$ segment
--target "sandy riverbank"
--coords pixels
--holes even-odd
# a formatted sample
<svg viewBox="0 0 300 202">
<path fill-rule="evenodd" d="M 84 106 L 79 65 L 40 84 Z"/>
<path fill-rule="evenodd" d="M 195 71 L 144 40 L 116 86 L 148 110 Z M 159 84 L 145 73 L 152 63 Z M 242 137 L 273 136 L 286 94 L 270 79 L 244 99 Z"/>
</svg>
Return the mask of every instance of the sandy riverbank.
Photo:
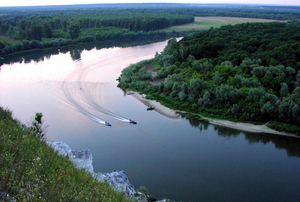
<svg viewBox="0 0 300 202">
<path fill-rule="evenodd" d="M 247 132 L 258 133 L 264 133 L 278 135 L 291 137 L 300 138 L 300 137 L 292 134 L 288 134 L 283 132 L 279 132 L 274 130 L 270 128 L 265 125 L 257 125 L 246 123 L 241 123 L 224 120 L 208 118 L 207 117 L 203 117 L 203 118 L 208 120 L 211 124 L 222 126 L 239 130 Z M 180 114 L 176 113 L 176 111 L 166 107 L 154 100 L 149 100 L 145 98 L 145 95 L 142 95 L 136 92 L 135 93 L 131 95 L 140 101 L 144 104 L 149 107 L 150 106 L 154 107 L 154 110 L 163 115 L 167 117 L 172 119 L 176 119 L 181 118 Z"/>
<path fill-rule="evenodd" d="M 154 110 L 162 115 L 172 119 L 176 119 L 181 118 L 181 115 L 177 113 L 176 112 L 176 111 L 171 109 L 164 106 L 158 102 L 154 100 L 149 100 L 145 98 L 145 95 L 142 95 L 136 92 L 135 93 L 131 95 L 140 101 L 144 104 L 149 107 L 151 106 L 154 107 Z"/>
</svg>

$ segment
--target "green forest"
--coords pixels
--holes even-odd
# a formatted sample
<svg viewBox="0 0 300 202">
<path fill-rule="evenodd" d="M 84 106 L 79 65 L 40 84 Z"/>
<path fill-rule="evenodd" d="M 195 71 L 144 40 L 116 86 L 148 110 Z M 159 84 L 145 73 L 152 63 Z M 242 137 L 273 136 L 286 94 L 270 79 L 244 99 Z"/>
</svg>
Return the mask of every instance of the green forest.
<svg viewBox="0 0 300 202">
<path fill-rule="evenodd" d="M 272 23 L 248 23 L 231 26 L 222 26 L 221 28 L 198 32 L 184 38 L 178 42 L 174 39 L 169 40 L 168 44 L 161 54 L 157 53 L 153 59 L 131 65 L 122 71 L 119 81 L 119 86 L 123 88 L 130 88 L 148 94 L 148 98 L 156 99 L 171 107 L 182 110 L 239 121 L 262 123 L 270 122 L 269 126 L 279 130 L 300 134 L 300 83 L 300 24 L 292 24 L 276 22 Z"/>
<path fill-rule="evenodd" d="M 16 52 L 34 49 L 41 49 L 55 47 L 60 47 L 74 44 L 98 41 L 129 39 L 154 38 L 165 38 L 169 36 L 183 36 L 188 33 L 166 33 L 158 30 L 168 27 L 190 23 L 194 22 L 194 16 L 214 16 L 255 18 L 281 20 L 292 22 L 298 22 L 300 18 L 300 7 L 261 6 L 237 5 L 184 4 L 146 3 L 144 4 L 105 4 L 83 5 L 55 6 L 12 7 L 0 7 L 0 56 L 11 54 Z M 1 36 L 6 38 L 1 41 Z"/>
<path fill-rule="evenodd" d="M 10 44 L 6 41 L 0 42 L 0 55 L 5 55 L 24 50 L 48 48 L 80 43 L 99 41 L 148 38 L 153 37 L 165 37 L 166 33 L 156 30 L 168 27 L 194 22 L 194 16 L 186 14 L 164 13 L 156 12 L 154 8 L 138 7 L 130 7 L 122 5 L 109 6 L 105 5 L 99 6 L 88 6 L 70 6 L 22 7 L 0 8 L 0 35 L 19 41 L 15 44 Z"/>
</svg>

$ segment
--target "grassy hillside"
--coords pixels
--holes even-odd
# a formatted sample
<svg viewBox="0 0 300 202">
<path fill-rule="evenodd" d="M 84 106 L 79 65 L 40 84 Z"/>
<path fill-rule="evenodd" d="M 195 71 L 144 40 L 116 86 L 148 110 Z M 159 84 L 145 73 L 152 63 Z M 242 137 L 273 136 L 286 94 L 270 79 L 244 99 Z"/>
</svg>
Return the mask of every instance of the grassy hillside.
<svg viewBox="0 0 300 202">
<path fill-rule="evenodd" d="M 99 183 L 89 174 L 82 170 L 76 169 L 67 157 L 58 156 L 58 154 L 43 141 L 40 141 L 38 137 L 42 134 L 40 130 L 33 130 L 12 119 L 11 112 L 0 107 L 0 193 L 5 192 L 8 196 L 12 196 L 18 201 L 132 201 L 125 197 L 122 193 L 118 193 L 114 191 L 105 183 Z"/>
<path fill-rule="evenodd" d="M 211 27 L 216 28 L 218 28 L 224 25 L 229 25 L 229 24 L 233 25 L 242 23 L 251 22 L 273 22 L 277 20 L 260 19 L 252 18 L 248 18 L 228 17 L 195 17 L 195 19 L 194 23 L 184 24 L 186 25 L 174 26 L 159 30 L 161 31 L 170 32 L 174 31 L 179 32 L 185 32 L 194 31 L 207 30 Z"/>
</svg>

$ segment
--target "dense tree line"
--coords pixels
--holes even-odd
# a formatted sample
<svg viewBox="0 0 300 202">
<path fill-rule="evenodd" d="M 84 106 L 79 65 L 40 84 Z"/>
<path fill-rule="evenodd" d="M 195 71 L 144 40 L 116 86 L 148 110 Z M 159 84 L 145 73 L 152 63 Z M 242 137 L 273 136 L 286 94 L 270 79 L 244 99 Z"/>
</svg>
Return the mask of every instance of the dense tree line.
<svg viewBox="0 0 300 202">
<path fill-rule="evenodd" d="M 213 16 L 258 18 L 282 20 L 288 20 L 296 22 L 300 19 L 300 7 L 263 6 L 229 5 L 174 4 L 119 4 L 113 5 L 107 4 L 100 4 L 98 5 L 84 5 L 62 6 L 23 7 L 0 8 L 0 35 L 4 35 L 21 40 L 39 40 L 43 37 L 50 38 L 72 38 L 71 29 L 75 26 L 79 26 L 79 30 L 109 27 L 114 27 L 127 29 L 130 31 L 152 31 L 170 26 L 183 24 L 193 22 L 195 16 Z"/>
<path fill-rule="evenodd" d="M 120 40 L 125 38 L 132 39 L 150 37 L 164 37 L 166 33 L 156 30 L 171 26 L 194 22 L 194 16 L 165 13 L 149 12 L 144 12 L 144 9 L 139 9 L 136 7 L 132 9 L 120 7 L 103 6 L 99 7 L 85 6 L 79 8 L 71 6 L 59 6 L 54 8 L 45 6 L 47 7 L 28 7 L 4 8 L 0 9 L 0 34 L 21 41 L 16 44 L 12 45 L 0 41 L 0 55 L 4 55 L 23 50 L 61 46 L 83 42 L 111 40 Z M 41 42 L 42 38 L 48 38 L 47 42 Z M 30 45 L 27 44 L 29 40 Z"/>
<path fill-rule="evenodd" d="M 95 34 L 95 37 L 88 35 L 80 37 L 74 40 L 71 39 L 57 38 L 47 42 L 43 42 L 36 40 L 23 40 L 19 42 L 14 45 L 6 45 L 0 42 L 0 56 L 3 55 L 3 56 L 21 51 L 36 49 L 55 48 L 60 48 L 65 46 L 78 44 L 81 43 L 97 42 L 98 41 L 116 40 L 131 39 L 131 40 L 142 39 L 146 40 L 149 39 L 159 39 L 161 40 L 166 38 L 166 32 L 155 31 L 143 32 L 144 31 L 136 32 L 131 32 L 127 30 L 123 31 L 118 29 L 113 29 L 114 31 L 112 32 L 109 30 L 98 33 Z M 87 29 L 86 32 L 90 32 Z"/>
<path fill-rule="evenodd" d="M 212 29 L 194 34 L 184 38 L 178 42 L 174 39 L 170 40 L 162 53 L 157 55 L 151 60 L 132 65 L 122 71 L 119 86 L 126 88 L 130 88 L 145 92 L 153 96 L 162 96 L 167 100 L 172 100 L 174 106 L 178 108 L 187 109 L 197 112 L 216 114 L 225 118 L 232 118 L 242 121 L 277 121 L 299 125 L 300 121 L 300 46 L 299 35 L 300 25 L 279 23 L 246 23 L 233 26 L 224 26 L 218 29 Z"/>
<path fill-rule="evenodd" d="M 95 11 L 75 10 L 77 11 L 63 13 L 58 11 L 47 15 L 38 15 L 34 12 L 26 15 L 4 15 L 0 16 L 0 34 L 9 36 L 9 37 L 21 40 L 41 40 L 42 37 L 50 38 L 55 37 L 53 38 L 63 37 L 67 39 L 70 38 L 78 37 L 81 30 L 90 29 L 109 28 L 113 27 L 116 28 L 125 29 L 136 32 L 141 31 L 147 32 L 156 30 L 171 26 L 184 24 L 194 22 L 194 17 L 190 15 L 182 15 L 163 13 L 164 14 L 152 13 L 145 13 L 138 10 L 131 11 L 113 10 L 93 10 Z"/>
<path fill-rule="evenodd" d="M 298 23 L 300 15 L 300 7 L 295 7 L 263 6 L 263 10 L 261 6 L 231 5 L 170 4 L 152 4 L 109 4 L 87 5 L 55 6 L 23 7 L 4 7 L 0 8 L 0 34 L 20 41 L 21 45 L 23 40 L 36 41 L 41 41 L 42 38 L 53 39 L 45 43 L 39 42 L 39 48 L 52 46 L 48 44 L 57 44 L 53 42 L 62 39 L 67 41 L 76 40 L 71 43 L 90 41 L 101 41 L 109 39 L 117 39 L 143 37 L 156 35 L 161 37 L 164 33 L 154 31 L 156 30 L 171 26 L 194 22 L 194 16 L 212 16 L 245 17 L 284 20 L 289 20 L 294 23 Z M 11 46 L 4 42 L 0 42 L 1 54 L 8 54 L 20 50 L 20 45 L 18 44 Z M 21 48 L 23 51 L 27 48 Z"/>
</svg>

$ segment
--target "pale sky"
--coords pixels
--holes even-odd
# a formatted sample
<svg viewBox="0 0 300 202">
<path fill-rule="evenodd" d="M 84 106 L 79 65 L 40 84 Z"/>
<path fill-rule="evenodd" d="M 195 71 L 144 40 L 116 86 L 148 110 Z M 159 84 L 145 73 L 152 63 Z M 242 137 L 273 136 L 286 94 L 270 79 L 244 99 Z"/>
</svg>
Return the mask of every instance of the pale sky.
<svg viewBox="0 0 300 202">
<path fill-rule="evenodd" d="M 82 4 L 90 4 L 113 3 L 146 3 L 150 2 L 157 3 L 226 3 L 249 4 L 261 4 L 284 5 L 295 5 L 300 6 L 300 0 L 161 0 L 163 1 L 157 0 L 1 0 L 0 5 L 0 7 L 7 6 L 21 6 L 44 5 L 59 5 Z"/>
</svg>

